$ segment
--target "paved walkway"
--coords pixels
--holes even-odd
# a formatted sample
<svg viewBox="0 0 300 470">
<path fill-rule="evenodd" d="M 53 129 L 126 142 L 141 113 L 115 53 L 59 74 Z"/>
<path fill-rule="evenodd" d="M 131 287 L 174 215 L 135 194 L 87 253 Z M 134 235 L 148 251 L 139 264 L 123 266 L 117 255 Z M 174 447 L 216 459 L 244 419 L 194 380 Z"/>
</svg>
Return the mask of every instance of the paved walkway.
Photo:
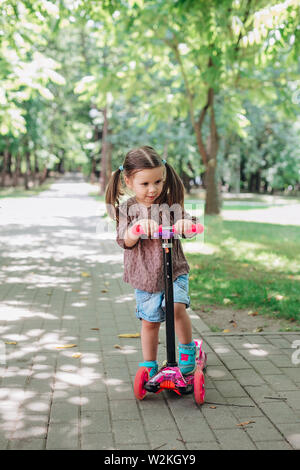
<svg viewBox="0 0 300 470">
<path fill-rule="evenodd" d="M 140 326 L 134 315 L 135 304 L 132 287 L 122 282 L 122 251 L 113 240 L 104 240 L 98 235 L 104 206 L 87 195 L 96 190 L 79 177 L 67 175 L 37 197 L 0 200 L 0 240 L 1 244 L 0 299 L 0 367 L 1 371 L 0 406 L 0 449 L 165 449 L 169 450 L 228 449 L 300 449 L 300 365 L 294 364 L 300 357 L 292 346 L 300 335 L 288 333 L 223 335 L 211 333 L 197 315 L 191 312 L 195 337 L 203 336 L 209 364 L 206 376 L 206 403 L 201 407 L 197 406 L 192 395 L 182 397 L 166 392 L 156 395 L 148 394 L 142 402 L 137 402 L 133 394 L 133 379 L 141 356 L 140 339 L 117 337 L 121 333 L 137 333 Z M 165 330 L 161 327 L 160 360 L 165 358 Z"/>
</svg>

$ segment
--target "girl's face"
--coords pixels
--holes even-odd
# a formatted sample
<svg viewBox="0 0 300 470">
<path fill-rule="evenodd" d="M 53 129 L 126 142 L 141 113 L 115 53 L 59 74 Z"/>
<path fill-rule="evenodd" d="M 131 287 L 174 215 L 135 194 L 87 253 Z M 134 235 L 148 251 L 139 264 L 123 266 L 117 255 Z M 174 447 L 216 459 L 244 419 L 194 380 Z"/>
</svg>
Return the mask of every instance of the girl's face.
<svg viewBox="0 0 300 470">
<path fill-rule="evenodd" d="M 125 182 L 128 187 L 134 192 L 136 196 L 137 202 L 142 204 L 148 207 L 151 206 L 162 192 L 164 181 L 165 171 L 165 167 L 157 167 L 157 168 L 141 170 L 135 174 L 130 178 L 125 177 Z"/>
</svg>

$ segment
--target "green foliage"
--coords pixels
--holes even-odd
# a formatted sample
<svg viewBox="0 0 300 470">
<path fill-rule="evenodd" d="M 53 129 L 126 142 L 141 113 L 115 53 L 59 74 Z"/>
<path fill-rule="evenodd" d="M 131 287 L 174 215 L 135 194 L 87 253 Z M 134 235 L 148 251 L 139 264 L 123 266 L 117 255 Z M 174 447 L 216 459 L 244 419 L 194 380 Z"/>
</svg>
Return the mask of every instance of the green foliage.
<svg viewBox="0 0 300 470">
<path fill-rule="evenodd" d="M 194 309 L 213 304 L 225 306 L 224 299 L 228 299 L 230 308 L 243 308 L 251 310 L 258 310 L 260 314 L 267 314 L 275 317 L 296 320 L 300 326 L 299 282 L 300 276 L 299 265 L 300 259 L 295 253 L 299 253 L 300 227 L 239 221 L 223 221 L 219 218 L 213 217 L 205 217 L 205 254 L 187 254 L 193 273 L 190 279 L 191 291 L 197 293 L 192 299 Z"/>
<path fill-rule="evenodd" d="M 246 178 L 259 169 L 262 176 L 272 188 L 282 188 L 299 183 L 299 157 L 297 141 L 299 137 L 299 49 L 298 2 L 294 0 L 283 2 L 260 0 L 254 3 L 235 0 L 172 0 L 93 1 L 89 0 L 52 2 L 44 0 L 30 1 L 3 0 L 1 4 L 0 34 L 0 152 L 7 148 L 14 155 L 30 150 L 42 165 L 52 169 L 63 160 L 66 168 L 73 168 L 80 164 L 89 172 L 92 158 L 96 159 L 98 171 L 101 152 L 101 135 L 104 106 L 108 111 L 109 139 L 112 144 L 112 169 L 118 166 L 129 148 L 147 143 L 156 147 L 161 154 L 168 155 L 175 168 L 193 178 L 205 170 L 198 151 L 192 120 L 191 102 L 196 119 L 206 103 L 208 89 L 213 86 L 215 93 L 214 107 L 220 144 L 218 159 L 220 164 L 219 175 L 226 179 L 224 171 L 230 172 L 240 157 Z M 205 144 L 210 132 L 207 116 L 202 130 Z"/>
</svg>

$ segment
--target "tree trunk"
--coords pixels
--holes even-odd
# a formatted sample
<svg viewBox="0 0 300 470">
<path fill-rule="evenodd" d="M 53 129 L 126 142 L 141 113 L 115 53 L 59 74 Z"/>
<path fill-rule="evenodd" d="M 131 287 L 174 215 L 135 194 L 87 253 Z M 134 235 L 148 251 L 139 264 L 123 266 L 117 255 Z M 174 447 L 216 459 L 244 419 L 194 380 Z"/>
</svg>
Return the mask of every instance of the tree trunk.
<svg viewBox="0 0 300 470">
<path fill-rule="evenodd" d="M 57 165 L 57 171 L 61 174 L 63 174 L 65 172 L 64 165 L 64 157 L 60 157 L 59 161 Z"/>
<path fill-rule="evenodd" d="M 16 154 L 18 155 L 15 155 L 15 164 L 13 176 L 13 186 L 16 187 L 18 186 L 18 183 L 20 175 L 21 159 L 20 154 Z"/>
<path fill-rule="evenodd" d="M 30 160 L 30 152 L 28 151 L 27 150 L 25 154 L 26 160 L 26 168 L 24 176 L 24 186 L 26 190 L 29 190 L 29 181 L 31 173 Z"/>
<path fill-rule="evenodd" d="M 213 165 L 209 165 L 206 171 L 205 177 L 206 179 L 206 193 L 205 210 L 205 214 L 218 214 L 219 203 L 218 184 L 216 176 L 216 167 Z"/>
<path fill-rule="evenodd" d="M 203 176 L 204 180 L 204 184 L 206 191 L 205 214 L 216 215 L 220 214 L 220 201 L 219 190 L 217 180 L 217 164 L 218 142 L 219 143 L 214 112 L 214 91 L 212 87 L 208 91 L 208 98 L 207 103 L 201 111 L 198 121 L 194 122 L 194 125 L 199 153 L 206 168 Z M 210 110 L 210 131 L 207 142 L 207 147 L 205 147 L 202 137 L 202 129 L 206 113 L 209 108 Z"/>
<path fill-rule="evenodd" d="M 39 171 L 38 160 L 36 152 L 34 152 L 34 166 L 33 179 L 35 183 L 37 182 L 38 184 L 39 178 Z"/>
<path fill-rule="evenodd" d="M 12 169 L 11 171 L 12 163 L 12 156 L 10 152 L 8 153 L 7 168 L 7 175 L 8 173 L 11 179 L 12 176 Z"/>
<path fill-rule="evenodd" d="M 106 174 L 107 182 L 108 182 L 112 173 L 112 164 L 111 160 L 112 156 L 112 146 L 111 142 L 108 142 L 107 145 L 107 170 Z"/>
<path fill-rule="evenodd" d="M 96 176 L 96 160 L 94 155 L 92 156 L 91 169 L 90 182 L 93 184 L 95 182 Z"/>
<path fill-rule="evenodd" d="M 46 179 L 48 175 L 48 170 L 46 165 L 45 165 L 40 175 L 39 179 L 39 183 L 40 185 L 43 184 L 43 183 Z"/>
<path fill-rule="evenodd" d="M 103 110 L 103 116 L 104 118 L 102 134 L 102 141 L 101 162 L 101 170 L 99 184 L 100 182 L 100 189 L 99 194 L 102 195 L 105 193 L 106 186 L 107 182 L 107 169 L 108 147 L 107 137 L 108 131 L 107 106 Z"/>
<path fill-rule="evenodd" d="M 95 183 L 96 179 L 96 173 L 97 161 L 95 152 L 92 156 L 91 169 L 90 181 L 92 184 Z M 100 132 L 98 126 L 96 125 L 94 125 L 94 141 L 95 143 L 99 141 L 100 140 L 102 136 L 102 132 Z M 96 109 L 96 106 L 92 104 L 92 109 Z"/>
<path fill-rule="evenodd" d="M 250 176 L 250 178 L 248 188 L 249 192 L 254 193 L 260 193 L 260 189 L 261 179 L 260 170 L 257 170 L 256 173 L 252 173 Z"/>
<path fill-rule="evenodd" d="M 217 164 L 218 142 L 219 141 L 217 131 L 214 112 L 214 92 L 211 87 L 208 91 L 208 100 L 206 105 L 201 112 L 199 119 L 197 123 L 198 147 L 202 157 L 203 163 L 205 164 L 206 168 L 204 176 L 204 183 L 206 191 L 205 214 L 214 215 L 218 215 L 220 212 L 220 198 L 217 177 Z M 206 112 L 210 108 L 210 132 L 207 141 L 207 146 L 205 147 L 202 138 L 202 128 Z"/>
<path fill-rule="evenodd" d="M 218 184 L 216 184 L 217 166 L 218 137 L 214 112 L 214 90 L 212 86 L 208 89 L 207 98 L 207 102 L 201 111 L 198 120 L 196 120 L 194 108 L 195 100 L 195 90 L 190 85 L 186 71 L 184 69 L 179 50 L 179 43 L 177 42 L 171 44 L 172 49 L 179 64 L 185 85 L 191 120 L 192 125 L 195 133 L 198 149 L 202 159 L 202 161 L 206 168 L 207 177 L 206 180 L 206 193 L 205 214 L 220 214 L 220 201 Z M 210 148 L 206 149 L 202 137 L 202 129 L 206 113 L 209 108 L 211 112 L 210 123 Z M 214 67 L 213 58 L 209 57 L 207 67 L 210 68 Z M 211 184 L 211 188 L 207 186 Z M 207 199 L 209 196 L 209 203 Z"/>
<path fill-rule="evenodd" d="M 8 147 L 7 146 L 4 150 L 3 159 L 3 165 L 1 173 L 1 186 L 3 187 L 5 186 L 5 182 L 7 171 L 7 166 L 9 154 L 8 149 Z"/>
</svg>

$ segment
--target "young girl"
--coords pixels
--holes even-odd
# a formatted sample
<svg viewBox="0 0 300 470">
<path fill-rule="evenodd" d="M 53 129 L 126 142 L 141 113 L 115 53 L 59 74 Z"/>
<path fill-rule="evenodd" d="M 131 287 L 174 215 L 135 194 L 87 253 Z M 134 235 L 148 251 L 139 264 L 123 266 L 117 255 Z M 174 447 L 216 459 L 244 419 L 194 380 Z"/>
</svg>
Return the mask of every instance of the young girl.
<svg viewBox="0 0 300 470">
<path fill-rule="evenodd" d="M 123 163 L 112 175 L 106 190 L 106 203 L 108 214 L 117 222 L 117 242 L 124 250 L 124 273 L 123 280 L 131 285 L 135 289 L 136 307 L 136 317 L 142 320 L 141 329 L 142 350 L 144 362 L 138 365 L 148 367 L 151 378 L 158 372 L 157 356 L 159 331 L 160 325 L 165 319 L 165 306 L 162 249 L 160 239 L 151 238 L 166 215 L 166 209 L 175 207 L 175 215 L 168 210 L 169 223 L 163 225 L 175 225 L 176 231 L 185 238 L 184 232 L 190 230 L 193 223 L 198 221 L 184 211 L 184 185 L 175 171 L 166 161 L 161 159 L 152 147 L 144 146 L 128 152 Z M 185 308 L 190 306 L 190 298 L 188 294 L 188 274 L 190 269 L 183 252 L 180 240 L 175 237 L 173 244 L 172 262 L 173 266 L 175 330 L 179 343 L 179 366 L 183 374 L 192 373 L 195 369 L 195 355 L 196 349 L 192 337 L 191 321 Z M 119 197 L 125 194 L 121 179 L 123 174 L 125 185 L 136 195 L 119 205 Z M 136 231 L 137 224 L 142 227 L 144 234 L 140 236 Z"/>
</svg>

